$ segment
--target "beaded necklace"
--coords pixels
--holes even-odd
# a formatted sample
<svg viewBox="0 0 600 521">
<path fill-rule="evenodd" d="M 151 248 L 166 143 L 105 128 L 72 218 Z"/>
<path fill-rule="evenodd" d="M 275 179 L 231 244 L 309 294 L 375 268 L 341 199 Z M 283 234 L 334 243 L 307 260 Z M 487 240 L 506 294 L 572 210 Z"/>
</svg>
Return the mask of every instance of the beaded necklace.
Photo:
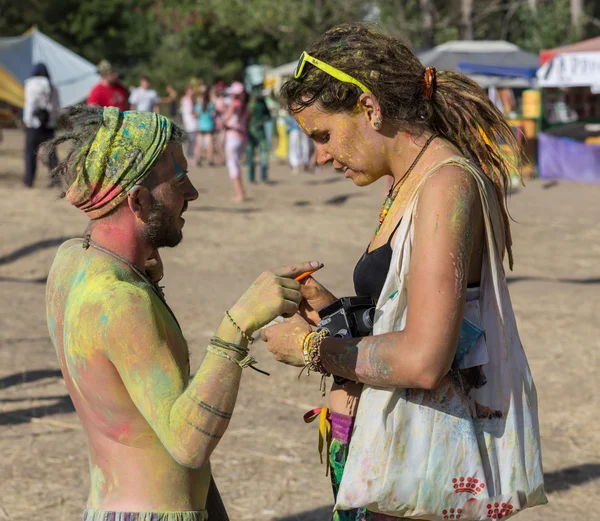
<svg viewBox="0 0 600 521">
<path fill-rule="evenodd" d="M 430 144 L 438 135 L 434 134 L 429 137 L 429 138 L 419 153 L 402 178 L 394 185 L 390 189 L 379 215 L 378 225 L 377 226 L 374 233 L 374 238 L 377 236 L 384 221 L 388 214 L 390 209 L 398 194 L 402 186 Z"/>
</svg>

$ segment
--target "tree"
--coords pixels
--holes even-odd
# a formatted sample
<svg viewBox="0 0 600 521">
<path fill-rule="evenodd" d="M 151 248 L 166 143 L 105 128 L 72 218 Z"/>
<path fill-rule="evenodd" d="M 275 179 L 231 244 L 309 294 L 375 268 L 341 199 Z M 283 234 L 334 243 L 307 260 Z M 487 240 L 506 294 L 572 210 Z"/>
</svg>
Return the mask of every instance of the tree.
<svg viewBox="0 0 600 521">
<path fill-rule="evenodd" d="M 435 46 L 435 11 L 433 3 L 433 0 L 420 0 L 420 6 L 422 11 L 423 21 L 423 46 L 426 48 L 430 48 Z"/>
<path fill-rule="evenodd" d="M 473 0 L 461 0 L 461 15 L 462 37 L 463 40 L 474 40 L 473 12 Z"/>
</svg>

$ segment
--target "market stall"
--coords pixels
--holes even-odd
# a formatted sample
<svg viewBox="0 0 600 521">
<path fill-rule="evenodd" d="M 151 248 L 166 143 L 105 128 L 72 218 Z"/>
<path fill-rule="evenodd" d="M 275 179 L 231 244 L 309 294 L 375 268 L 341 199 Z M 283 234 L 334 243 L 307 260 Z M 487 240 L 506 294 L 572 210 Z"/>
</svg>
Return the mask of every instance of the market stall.
<svg viewBox="0 0 600 521">
<path fill-rule="evenodd" d="M 537 74 L 538 83 L 544 90 L 543 102 L 545 118 L 544 131 L 539 134 L 539 165 L 540 177 L 548 179 L 566 179 L 587 182 L 600 182 L 600 95 L 600 38 L 594 38 L 568 46 L 540 52 L 540 60 L 542 65 Z"/>
</svg>

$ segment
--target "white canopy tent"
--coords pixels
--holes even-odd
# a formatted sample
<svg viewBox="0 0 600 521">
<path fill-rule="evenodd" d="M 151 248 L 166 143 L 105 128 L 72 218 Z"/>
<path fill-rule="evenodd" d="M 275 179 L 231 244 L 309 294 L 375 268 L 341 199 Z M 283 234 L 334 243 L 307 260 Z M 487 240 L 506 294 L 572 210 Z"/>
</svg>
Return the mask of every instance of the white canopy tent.
<svg viewBox="0 0 600 521">
<path fill-rule="evenodd" d="M 538 70 L 537 75 L 538 83 L 540 87 L 591 87 L 600 86 L 600 51 L 591 51 L 589 52 L 575 52 L 559 54 L 545 64 Z"/>
</svg>

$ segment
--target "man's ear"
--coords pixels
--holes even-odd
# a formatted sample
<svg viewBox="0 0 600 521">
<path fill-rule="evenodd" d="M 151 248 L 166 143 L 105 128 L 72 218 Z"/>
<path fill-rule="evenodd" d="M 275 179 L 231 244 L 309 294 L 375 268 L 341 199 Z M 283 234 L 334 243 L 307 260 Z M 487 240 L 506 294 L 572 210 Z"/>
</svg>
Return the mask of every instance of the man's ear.
<svg viewBox="0 0 600 521">
<path fill-rule="evenodd" d="M 136 218 L 144 222 L 147 222 L 150 212 L 152 201 L 152 196 L 146 187 L 137 186 L 129 191 L 127 200 L 129 208 Z"/>
</svg>

